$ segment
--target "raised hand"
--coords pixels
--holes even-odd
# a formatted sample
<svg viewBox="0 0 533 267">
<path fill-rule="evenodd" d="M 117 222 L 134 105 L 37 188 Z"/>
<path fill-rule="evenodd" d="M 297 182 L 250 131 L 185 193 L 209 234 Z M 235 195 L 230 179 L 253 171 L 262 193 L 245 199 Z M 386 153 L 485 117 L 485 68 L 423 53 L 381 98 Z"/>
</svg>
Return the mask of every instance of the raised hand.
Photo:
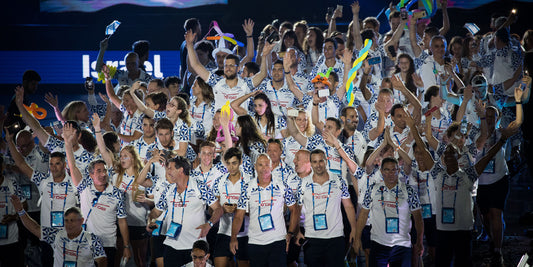
<svg viewBox="0 0 533 267">
<path fill-rule="evenodd" d="M 505 128 L 501 130 L 502 137 L 506 139 L 507 139 L 519 132 L 520 126 L 516 121 L 513 121 Z"/>
<path fill-rule="evenodd" d="M 110 104 L 110 100 L 109 99 L 105 94 L 99 93 L 99 95 L 102 100 L 103 101 L 107 104 Z"/>
<path fill-rule="evenodd" d="M 252 19 L 247 19 L 246 21 L 245 19 L 243 26 L 242 24 L 243 29 L 245 32 L 247 36 L 251 36 L 253 33 L 253 28 L 255 23 L 254 22 Z"/>
<path fill-rule="evenodd" d="M 190 30 L 186 32 L 184 36 L 185 40 L 187 44 L 192 44 L 190 45 L 194 44 L 194 40 L 196 39 L 196 33 L 191 30 Z"/>
<path fill-rule="evenodd" d="M 471 85 L 468 85 L 464 90 L 464 100 L 470 100 L 472 98 L 473 94 L 473 89 Z"/>
<path fill-rule="evenodd" d="M 266 56 L 269 55 L 272 51 L 275 45 L 275 43 L 273 43 L 265 42 L 265 44 L 263 48 L 262 55 Z"/>
<path fill-rule="evenodd" d="M 360 10 L 360 6 L 358 2 L 359 1 L 356 1 L 350 5 L 352 12 L 354 15 L 358 15 Z"/>
<path fill-rule="evenodd" d="M 45 95 L 45 102 L 46 102 L 51 106 L 55 108 L 58 108 L 58 97 L 56 94 L 55 96 L 49 92 L 48 91 Z"/>
<path fill-rule="evenodd" d="M 106 64 L 103 64 L 102 67 L 102 71 L 105 77 L 105 79 L 109 79 L 110 77 L 110 71 Z"/>
<path fill-rule="evenodd" d="M 391 78 L 391 81 L 393 88 L 402 91 L 405 87 L 405 85 L 403 83 L 397 76 L 393 75 Z"/>
<path fill-rule="evenodd" d="M 484 102 L 480 99 L 478 99 L 478 101 L 474 103 L 475 105 L 475 111 L 479 118 L 480 117 L 485 117 L 486 111 L 486 106 Z"/>
<path fill-rule="evenodd" d="M 523 90 L 521 88 L 517 87 L 518 88 L 515 88 L 514 94 L 515 100 L 516 102 L 520 102 L 522 100 Z"/>
<path fill-rule="evenodd" d="M 72 144 L 75 142 L 76 138 L 76 131 L 72 126 L 70 123 L 65 123 L 63 129 L 62 137 L 66 143 Z"/>
<path fill-rule="evenodd" d="M 99 131 L 100 129 L 100 123 L 101 121 L 99 116 L 97 115 L 99 114 L 93 113 L 92 118 L 92 123 L 95 130 L 95 131 Z"/>
<path fill-rule="evenodd" d="M 344 51 L 342 59 L 342 61 L 344 64 L 345 65 L 352 65 L 352 59 L 353 51 L 346 48 Z"/>
<path fill-rule="evenodd" d="M 413 73 L 412 75 L 413 81 L 416 87 L 417 86 L 419 88 L 424 88 L 424 84 L 422 79 L 419 74 Z"/>
<path fill-rule="evenodd" d="M 15 89 L 15 101 L 17 105 L 18 106 L 22 106 L 24 97 L 24 88 L 21 86 L 17 86 Z"/>
</svg>

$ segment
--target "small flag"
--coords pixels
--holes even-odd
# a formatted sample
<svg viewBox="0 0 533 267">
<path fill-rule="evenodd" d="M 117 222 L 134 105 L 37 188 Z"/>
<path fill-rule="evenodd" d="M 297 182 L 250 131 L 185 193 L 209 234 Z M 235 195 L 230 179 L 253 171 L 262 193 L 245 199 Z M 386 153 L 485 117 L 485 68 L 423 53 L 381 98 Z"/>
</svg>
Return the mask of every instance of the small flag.
<svg viewBox="0 0 533 267">
<path fill-rule="evenodd" d="M 117 20 L 114 20 L 113 22 L 106 27 L 105 34 L 109 36 L 114 34 L 114 33 L 121 23 Z"/>
<path fill-rule="evenodd" d="M 479 33 L 480 28 L 474 23 L 465 23 L 464 27 L 473 35 L 475 35 L 478 31 Z"/>
</svg>

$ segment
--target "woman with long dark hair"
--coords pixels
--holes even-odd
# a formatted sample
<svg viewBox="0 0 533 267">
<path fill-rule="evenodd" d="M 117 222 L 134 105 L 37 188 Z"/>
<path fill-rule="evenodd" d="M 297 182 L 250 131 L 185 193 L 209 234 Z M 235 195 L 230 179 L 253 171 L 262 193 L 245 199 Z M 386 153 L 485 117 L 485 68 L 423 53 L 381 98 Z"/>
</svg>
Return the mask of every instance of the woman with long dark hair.
<svg viewBox="0 0 533 267">
<path fill-rule="evenodd" d="M 303 51 L 306 57 L 307 63 L 307 67 L 308 71 L 315 66 L 318 59 L 322 53 L 322 50 L 324 39 L 322 30 L 316 27 L 310 27 L 305 38 L 303 47 Z"/>
<path fill-rule="evenodd" d="M 419 96 L 418 91 L 423 91 L 423 84 L 419 84 L 419 81 L 414 79 L 419 77 L 415 73 L 414 60 L 407 54 L 403 54 L 403 53 L 399 55 L 398 54 L 396 68 L 394 75 L 400 79 L 405 85 L 408 90 L 412 92 L 415 96 Z M 405 104 L 407 102 L 407 98 L 399 91 L 395 89 L 394 96 L 394 103 L 401 103 Z M 419 90 L 418 87 L 422 87 Z"/>
<path fill-rule="evenodd" d="M 192 131 L 193 133 L 191 143 L 195 144 L 199 143 L 198 140 L 205 140 L 208 134 L 212 127 L 213 123 L 212 123 L 215 112 L 214 99 L 213 89 L 200 77 L 197 77 L 194 82 L 192 86 L 192 92 L 193 96 L 191 97 L 190 114 L 193 120 L 192 127 Z"/>
</svg>

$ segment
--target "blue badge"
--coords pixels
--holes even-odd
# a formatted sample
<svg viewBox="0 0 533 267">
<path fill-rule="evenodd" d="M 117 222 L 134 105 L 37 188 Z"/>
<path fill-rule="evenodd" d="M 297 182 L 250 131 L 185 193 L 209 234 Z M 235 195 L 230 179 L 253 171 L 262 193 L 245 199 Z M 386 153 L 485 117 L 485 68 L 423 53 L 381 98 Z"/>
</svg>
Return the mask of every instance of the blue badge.
<svg viewBox="0 0 533 267">
<path fill-rule="evenodd" d="M 64 261 L 63 267 L 75 267 L 77 266 L 77 262 L 73 261 Z"/>
<path fill-rule="evenodd" d="M 330 169 L 329 171 L 334 174 L 341 175 L 342 173 L 340 169 Z"/>
<path fill-rule="evenodd" d="M 167 231 L 166 236 L 173 238 L 177 238 L 179 235 L 182 229 L 182 225 L 178 223 L 172 221 Z"/>
<path fill-rule="evenodd" d="M 451 224 L 455 223 L 455 209 L 453 208 L 442 208 L 442 223 L 445 224 Z"/>
<path fill-rule="evenodd" d="M 61 211 L 54 211 L 50 213 L 50 222 L 52 227 L 63 227 L 64 225 L 64 213 Z"/>
<path fill-rule="evenodd" d="M 485 168 L 483 172 L 483 173 L 494 174 L 495 172 L 495 159 L 490 160 L 489 162 Z"/>
<path fill-rule="evenodd" d="M 0 239 L 7 239 L 8 235 L 8 225 L 4 224 L 0 224 Z"/>
<path fill-rule="evenodd" d="M 21 185 L 21 187 L 22 193 L 25 199 L 27 200 L 31 200 L 32 196 L 31 187 L 31 185 L 27 184 L 29 185 Z"/>
<path fill-rule="evenodd" d="M 273 221 L 271 214 L 266 214 L 258 217 L 260 227 L 263 232 L 270 230 L 274 228 Z"/>
<path fill-rule="evenodd" d="M 162 225 L 162 221 L 160 220 L 156 220 L 155 223 L 157 225 L 157 229 L 156 227 L 152 232 L 152 236 L 159 236 L 160 234 L 161 229 Z"/>
<path fill-rule="evenodd" d="M 423 219 L 431 218 L 432 216 L 432 209 L 431 204 L 422 204 L 422 215 Z"/>
<path fill-rule="evenodd" d="M 399 233 L 399 218 L 392 218 L 388 217 L 390 218 L 386 218 L 386 233 L 391 234 L 395 234 Z"/>
<path fill-rule="evenodd" d="M 316 231 L 323 230 L 327 230 L 328 228 L 326 216 L 326 214 L 315 214 L 314 216 L 313 214 L 314 230 Z"/>
</svg>

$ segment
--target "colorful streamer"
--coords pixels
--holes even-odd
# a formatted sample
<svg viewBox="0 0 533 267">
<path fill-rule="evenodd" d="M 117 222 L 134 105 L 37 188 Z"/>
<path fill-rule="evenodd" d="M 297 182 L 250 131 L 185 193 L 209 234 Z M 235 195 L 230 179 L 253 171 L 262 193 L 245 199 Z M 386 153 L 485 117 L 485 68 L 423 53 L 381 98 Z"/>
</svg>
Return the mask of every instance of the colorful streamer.
<svg viewBox="0 0 533 267">
<path fill-rule="evenodd" d="M 218 21 L 212 21 L 212 25 L 213 25 L 210 29 L 207 34 L 205 38 L 207 40 L 218 40 L 223 39 L 228 41 L 234 45 L 241 46 L 239 47 L 244 47 L 244 43 L 241 42 L 234 39 L 234 35 L 230 33 L 224 33 L 220 28 L 217 22 Z M 217 32 L 217 36 L 207 36 L 211 31 L 211 30 L 215 30 Z"/>
<path fill-rule="evenodd" d="M 359 51 L 358 58 L 354 61 L 352 69 L 349 71 L 348 76 L 349 77 L 346 83 L 346 88 L 347 94 L 346 96 L 348 103 L 349 106 L 352 106 L 355 99 L 355 97 L 353 93 L 353 81 L 356 77 L 357 71 L 362 65 L 363 61 L 365 60 L 368 55 L 369 50 L 372 45 L 372 40 L 370 39 L 366 39 L 364 43 L 364 45 L 363 49 Z"/>
</svg>

